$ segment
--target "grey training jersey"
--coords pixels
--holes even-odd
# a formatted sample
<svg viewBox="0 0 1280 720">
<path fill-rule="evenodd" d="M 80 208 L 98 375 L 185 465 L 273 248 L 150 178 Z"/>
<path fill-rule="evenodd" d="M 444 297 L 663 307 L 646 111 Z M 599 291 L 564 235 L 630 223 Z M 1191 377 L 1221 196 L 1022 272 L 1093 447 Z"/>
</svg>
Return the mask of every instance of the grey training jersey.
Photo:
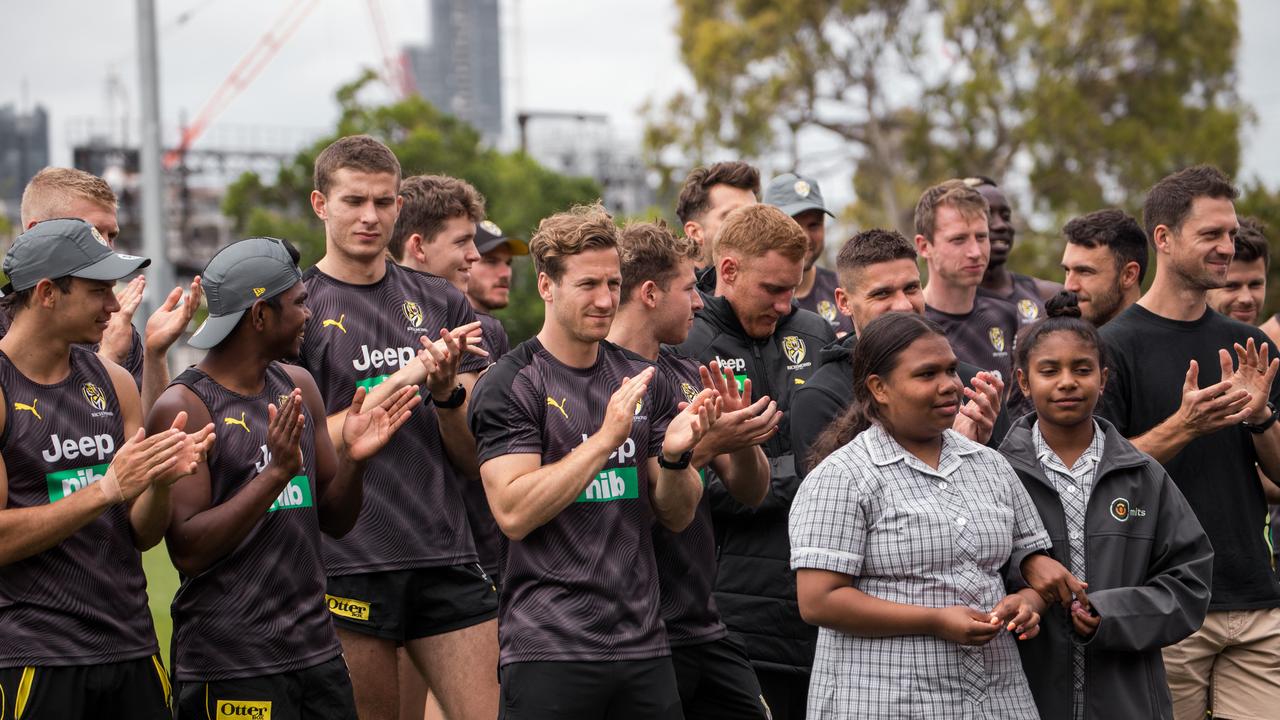
<svg viewBox="0 0 1280 720">
<path fill-rule="evenodd" d="M 117 503 L 56 545 L 37 554 L 0 567 L 0 667 L 93 665 L 141 658 L 157 652 L 140 555 L 134 544 L 128 504 Z M 88 349 L 72 346 L 69 377 L 54 385 L 37 384 L 20 373 L 7 356 L 0 352 L 0 385 L 4 393 L 6 420 L 0 449 L 8 474 L 7 509 L 31 508 L 55 503 L 78 491 L 100 492 L 91 486 L 101 479 L 124 440 L 124 422 L 112 381 L 98 357 Z"/>
<path fill-rule="evenodd" d="M 926 305 L 925 315 L 930 320 L 941 326 L 957 358 L 981 369 L 998 373 L 1007 387 L 1013 385 L 1012 367 L 1014 342 L 1019 325 L 1013 306 L 1007 302 L 977 294 L 972 311 L 966 314 L 946 313 Z"/>
</svg>

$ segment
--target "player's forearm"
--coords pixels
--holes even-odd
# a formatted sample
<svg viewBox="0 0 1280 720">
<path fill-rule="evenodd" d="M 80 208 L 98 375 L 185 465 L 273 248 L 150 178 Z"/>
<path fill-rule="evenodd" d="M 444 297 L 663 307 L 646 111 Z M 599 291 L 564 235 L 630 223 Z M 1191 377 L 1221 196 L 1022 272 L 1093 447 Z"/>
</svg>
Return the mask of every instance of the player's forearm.
<svg viewBox="0 0 1280 720">
<path fill-rule="evenodd" d="M 486 482 L 486 492 L 496 521 L 503 533 L 513 540 L 521 540 L 535 529 L 548 522 L 572 503 L 586 488 L 602 469 L 615 447 L 598 433 L 584 442 L 559 461 L 515 478 L 505 483 Z"/>
<path fill-rule="evenodd" d="M 446 455 L 454 469 L 467 481 L 476 481 L 479 477 L 479 467 L 476 443 L 467 421 L 467 406 L 465 402 L 461 407 L 450 409 L 436 408 L 439 428 Z"/>
<path fill-rule="evenodd" d="M 153 485 L 136 498 L 130 508 L 130 521 L 132 527 L 135 547 L 142 552 L 155 546 L 162 540 L 167 529 L 170 515 L 170 487 L 166 485 L 157 485 Z"/>
<path fill-rule="evenodd" d="M 1280 422 L 1272 424 L 1265 432 L 1251 435 L 1257 457 L 1258 466 L 1264 475 L 1269 478 L 1280 478 Z"/>
<path fill-rule="evenodd" d="M 320 498 L 317 506 L 320 529 L 330 537 L 341 538 L 355 526 L 362 505 L 365 462 L 352 460 L 344 453 L 339 453 L 337 468 L 332 478 L 322 485 L 317 478 L 317 490 Z"/>
<path fill-rule="evenodd" d="M 1175 414 L 1142 435 L 1131 439 L 1132 444 L 1161 463 L 1166 463 L 1179 453 L 1194 438 L 1181 420 L 1179 415 Z"/>
<path fill-rule="evenodd" d="M 759 446 L 753 446 L 730 453 L 717 456 L 711 464 L 733 498 L 740 503 L 755 508 L 762 502 L 768 491 L 770 483 L 770 467 L 767 458 Z"/>
<path fill-rule="evenodd" d="M 56 545 L 94 520 L 112 504 L 95 484 L 51 504 L 24 508 L 11 508 L 0 510 L 0 565 L 6 565 L 33 556 Z"/>
<path fill-rule="evenodd" d="M 861 637 L 884 637 L 900 635 L 935 635 L 937 609 L 894 602 L 873 597 L 851 586 L 842 586 L 821 591 L 798 592 L 800 614 L 807 623 Z M 811 572 L 801 569 L 800 574 Z"/>
<path fill-rule="evenodd" d="M 165 351 L 158 352 L 148 349 L 144 355 L 142 373 L 142 382 L 140 390 L 143 416 L 147 415 L 155 402 L 168 386 L 170 379 Z"/>
<path fill-rule="evenodd" d="M 269 467 L 246 484 L 234 495 L 223 503 L 208 508 L 188 518 L 175 518 L 171 524 L 167 536 L 169 552 L 176 568 L 185 575 L 194 575 L 202 572 L 235 549 L 262 518 L 292 478 L 273 466 Z"/>
<path fill-rule="evenodd" d="M 682 470 L 671 470 L 659 466 L 652 494 L 652 502 L 655 516 L 663 526 L 675 532 L 682 532 L 692 521 L 703 490 L 702 481 L 696 470 L 691 466 Z"/>
</svg>

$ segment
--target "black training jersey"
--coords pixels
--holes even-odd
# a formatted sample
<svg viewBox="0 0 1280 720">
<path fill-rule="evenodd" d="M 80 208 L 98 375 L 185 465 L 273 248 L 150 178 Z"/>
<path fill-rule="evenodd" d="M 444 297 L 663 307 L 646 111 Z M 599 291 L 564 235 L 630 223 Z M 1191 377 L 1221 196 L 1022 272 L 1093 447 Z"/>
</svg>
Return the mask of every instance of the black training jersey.
<svg viewBox="0 0 1280 720">
<path fill-rule="evenodd" d="M 175 678 L 184 681 L 208 681 L 283 673 L 314 666 L 341 653 L 326 604 L 316 493 L 314 430 L 316 420 L 304 405 L 305 424 L 301 435 L 302 467 L 237 548 L 197 576 L 184 577 L 172 604 Z M 278 363 L 268 365 L 262 393 L 246 397 L 223 387 L 198 368 L 189 368 L 173 381 L 190 389 L 207 407 L 219 437 L 208 458 L 211 508 L 228 501 L 267 467 L 271 459 L 267 443 L 269 402 L 279 406 L 296 385 Z"/>
<path fill-rule="evenodd" d="M 89 665 L 137 659 L 157 652 L 140 555 L 134 545 L 128 503 L 117 503 L 54 547 L 0 568 L 0 667 Z M 53 385 L 38 384 L 27 378 L 0 352 L 0 385 L 3 389 L 7 419 L 0 445 L 8 476 L 7 509 L 32 508 L 56 502 L 101 480 L 124 438 L 124 422 L 114 387 L 102 362 L 88 349 L 72 346 L 69 377 Z"/>
<path fill-rule="evenodd" d="M 660 588 L 661 612 L 672 648 L 717 640 L 727 634 L 712 594 L 716 571 L 716 547 L 709 495 L 704 492 L 690 526 L 680 533 L 675 533 L 655 522 L 653 533 Z M 668 375 L 672 386 L 677 390 L 676 403 L 691 401 L 703 388 L 699 371 L 700 363 L 669 348 L 662 348 L 657 361 L 659 369 Z"/>
<path fill-rule="evenodd" d="M 659 593 L 651 530 L 653 522 L 647 459 L 660 453 L 666 426 L 675 411 L 674 393 L 664 373 L 657 373 L 636 408 L 631 434 L 611 455 L 599 474 L 566 509 L 519 541 L 509 542 L 500 600 L 499 633 L 502 665 L 527 661 L 616 661 L 654 658 L 670 654 L 659 612 Z M 609 399 L 626 377 L 635 377 L 652 363 L 633 359 L 613 344 L 601 341 L 596 361 L 589 369 L 564 366 L 535 338 L 516 347 L 479 380 L 469 413 L 481 463 L 504 455 L 530 453 L 540 455 L 543 466 L 559 461 L 601 428 Z"/>
<path fill-rule="evenodd" d="M 941 326 L 957 358 L 985 370 L 997 373 L 1008 387 L 1012 382 L 1012 356 L 1014 342 L 1019 325 L 1013 306 L 1007 302 L 977 294 L 972 311 L 966 314 L 955 314 L 943 312 L 926 305 L 925 317 Z"/>
<path fill-rule="evenodd" d="M 131 328 L 131 344 L 129 352 L 122 365 L 133 377 L 136 385 L 141 389 L 144 352 L 144 346 L 142 338 L 136 328 Z M 3 338 L 10 328 L 12 320 L 7 312 L 0 311 L 0 338 Z M 95 354 L 99 348 L 97 344 L 80 344 L 76 346 L 87 349 Z"/>
<path fill-rule="evenodd" d="M 809 294 L 804 297 L 796 297 L 795 302 L 799 307 L 816 313 L 828 322 L 837 334 L 853 333 L 852 318 L 839 312 L 835 302 L 835 290 L 839 285 L 838 275 L 834 271 L 820 267 L 815 267 L 815 282 Z"/>
<path fill-rule="evenodd" d="M 1008 295 L 1001 295 L 982 287 L 978 287 L 978 295 L 1001 301 L 1012 305 L 1016 312 L 1017 318 L 1020 325 L 1028 325 L 1033 323 L 1044 316 L 1044 303 L 1040 297 L 1039 289 L 1034 278 L 1022 274 L 1010 272 L 1012 280 L 1012 292 Z"/>
<path fill-rule="evenodd" d="M 505 552 L 505 537 L 498 528 L 487 500 L 482 482 L 468 482 L 464 490 L 464 497 L 467 506 L 468 520 L 472 530 L 477 553 L 482 566 L 490 576 L 501 579 L 501 559 Z M 488 361 L 492 365 L 510 350 L 508 336 L 502 324 L 495 316 L 476 310 L 476 315 L 481 323 L 483 334 L 483 346 L 489 353 Z"/>
<path fill-rule="evenodd" d="M 341 539 L 323 538 L 325 569 L 332 576 L 469 563 L 477 560 L 458 477 L 445 454 L 434 406 L 426 401 L 414 409 L 411 419 L 394 435 L 386 447 L 365 465 L 363 505 L 355 528 Z M 475 321 L 475 315 L 462 293 L 440 277 L 410 270 L 388 261 L 384 278 L 370 285 L 354 285 L 337 280 L 312 267 L 303 274 L 312 315 L 307 323 L 299 362 L 313 374 L 324 396 L 327 412 L 331 414 L 347 409 L 357 386 L 372 388 L 407 363 L 415 362 L 423 335 L 438 339 L 441 328 L 452 328 Z M 478 372 L 486 366 L 484 358 L 468 354 L 461 362 L 460 373 Z"/>
<path fill-rule="evenodd" d="M 476 315 L 481 324 L 483 335 L 483 346 L 489 353 L 488 362 L 495 363 L 510 350 L 509 339 L 504 327 L 499 319 L 490 314 L 477 311 Z"/>
</svg>

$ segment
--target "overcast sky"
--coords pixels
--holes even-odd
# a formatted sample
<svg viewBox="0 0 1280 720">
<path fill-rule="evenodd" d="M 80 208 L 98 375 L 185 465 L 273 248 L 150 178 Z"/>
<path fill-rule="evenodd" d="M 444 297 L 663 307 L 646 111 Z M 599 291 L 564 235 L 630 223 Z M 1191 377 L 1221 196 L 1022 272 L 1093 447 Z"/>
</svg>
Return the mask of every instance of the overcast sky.
<svg viewBox="0 0 1280 720">
<path fill-rule="evenodd" d="M 607 112 L 620 139 L 637 139 L 642 123 L 637 108 L 648 98 L 663 98 L 691 81 L 677 59 L 674 3 L 669 0 L 612 0 L 606 3 L 565 0 L 503 0 L 505 98 L 509 116 L 520 102 L 523 108 Z M 133 0 L 46 0 L 5 4 L 0 41 L 0 103 L 42 104 L 51 112 L 53 163 L 69 164 L 73 118 L 122 116 L 127 105 L 138 102 Z M 219 115 L 214 127 L 258 126 L 298 129 L 298 138 L 331 127 L 336 115 L 332 91 L 367 66 L 379 66 L 381 56 L 366 0 L 321 0 L 259 77 Z M 294 0 L 159 0 L 163 122 L 176 127 L 180 113 L 192 118 L 240 59 Z M 1280 186 L 1280 85 L 1274 78 L 1280 55 L 1271 35 L 1280 24 L 1280 1 L 1241 0 L 1240 91 L 1256 110 L 1260 122 L 1245 135 L 1243 177 L 1261 176 L 1273 187 Z M 426 0 L 379 0 L 394 44 L 424 42 L 426 35 Z M 113 73 L 125 86 L 125 96 L 107 92 Z"/>
</svg>

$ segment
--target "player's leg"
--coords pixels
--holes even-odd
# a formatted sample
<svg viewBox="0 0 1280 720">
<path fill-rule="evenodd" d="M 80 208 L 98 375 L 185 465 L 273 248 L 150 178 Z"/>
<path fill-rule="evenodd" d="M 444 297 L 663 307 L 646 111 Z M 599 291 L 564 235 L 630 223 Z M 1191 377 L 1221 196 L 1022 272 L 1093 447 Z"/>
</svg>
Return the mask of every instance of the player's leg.
<svg viewBox="0 0 1280 720">
<path fill-rule="evenodd" d="M 662 657 L 657 659 L 611 663 L 617 682 L 617 688 L 610 700 L 608 709 L 604 716 L 608 720 L 681 720 L 683 717 L 675 672 L 669 657 Z"/>
<path fill-rule="evenodd" d="M 1209 705 L 1210 686 L 1216 660 L 1227 642 L 1226 611 L 1211 611 L 1207 615 L 1201 628 L 1180 642 L 1164 648 L 1162 653 L 1176 720 L 1203 720 Z"/>
<path fill-rule="evenodd" d="M 400 691 L 396 655 L 396 647 L 404 639 L 406 590 L 414 571 L 387 571 L 355 575 L 334 576 L 327 579 L 327 599 L 349 672 L 359 715 L 363 720 L 397 720 L 400 712 Z"/>
<path fill-rule="evenodd" d="M 399 716 L 401 720 L 423 720 L 428 693 L 426 682 L 404 648 L 397 648 L 397 667 L 399 687 L 400 709 Z"/>
<path fill-rule="evenodd" d="M 686 720 L 767 720 L 771 717 L 755 672 L 740 641 L 729 636 L 715 641 L 685 648 L 673 648 L 673 661 L 677 662 L 677 676 L 680 664 L 697 663 L 700 670 L 700 683 L 691 697 L 686 697 L 682 689 L 682 701 Z"/>
<path fill-rule="evenodd" d="M 1275 608 L 1227 611 L 1232 635 L 1213 668 L 1212 685 L 1212 708 L 1215 717 L 1236 720 L 1259 720 L 1276 717 L 1276 709 L 1280 702 L 1280 677 L 1276 672 L 1280 649 L 1280 609 Z"/>
</svg>

